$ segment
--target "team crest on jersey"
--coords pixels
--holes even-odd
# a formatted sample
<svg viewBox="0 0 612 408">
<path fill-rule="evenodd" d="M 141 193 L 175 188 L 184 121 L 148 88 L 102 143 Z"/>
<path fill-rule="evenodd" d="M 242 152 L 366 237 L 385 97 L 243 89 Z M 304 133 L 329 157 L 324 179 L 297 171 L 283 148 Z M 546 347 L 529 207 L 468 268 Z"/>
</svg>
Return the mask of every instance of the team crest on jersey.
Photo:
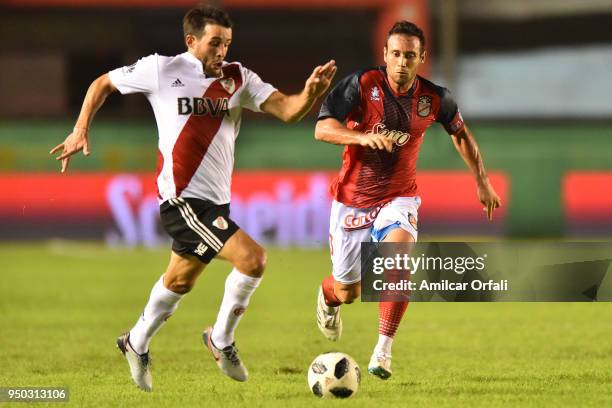
<svg viewBox="0 0 612 408">
<path fill-rule="evenodd" d="M 375 86 L 371 89 L 370 96 L 370 100 L 373 101 L 380 101 L 380 91 L 378 87 L 376 86 Z"/>
<path fill-rule="evenodd" d="M 212 225 L 221 230 L 227 230 L 228 226 L 229 226 L 226 220 L 221 216 L 219 216 L 213 221 Z"/>
<path fill-rule="evenodd" d="M 432 107 L 432 97 L 427 95 L 423 95 L 419 97 L 417 105 L 417 110 L 418 116 L 423 117 L 430 115 Z"/>
<path fill-rule="evenodd" d="M 223 78 L 219 80 L 221 85 L 229 94 L 232 94 L 235 90 L 235 82 L 233 78 Z"/>
</svg>

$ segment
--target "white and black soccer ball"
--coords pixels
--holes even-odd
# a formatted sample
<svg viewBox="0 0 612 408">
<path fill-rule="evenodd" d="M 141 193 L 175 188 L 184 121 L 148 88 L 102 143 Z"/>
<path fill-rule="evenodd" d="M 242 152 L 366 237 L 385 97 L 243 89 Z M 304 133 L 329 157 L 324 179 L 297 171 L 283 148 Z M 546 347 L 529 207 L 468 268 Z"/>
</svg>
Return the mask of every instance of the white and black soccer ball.
<svg viewBox="0 0 612 408">
<path fill-rule="evenodd" d="M 332 398 L 347 398 L 353 395 L 357 392 L 361 379 L 361 373 L 359 367 L 353 358 L 344 353 L 338 352 L 329 352 L 317 356 L 311 364 L 308 371 L 308 384 L 313 394 L 319 397 Z"/>
</svg>

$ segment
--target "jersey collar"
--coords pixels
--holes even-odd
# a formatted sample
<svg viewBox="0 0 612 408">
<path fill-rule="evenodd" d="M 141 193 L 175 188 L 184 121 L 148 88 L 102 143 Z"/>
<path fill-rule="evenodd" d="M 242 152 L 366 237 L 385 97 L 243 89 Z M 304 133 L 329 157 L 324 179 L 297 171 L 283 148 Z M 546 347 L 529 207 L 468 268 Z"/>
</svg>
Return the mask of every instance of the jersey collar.
<svg viewBox="0 0 612 408">
<path fill-rule="evenodd" d="M 387 75 L 386 66 L 380 66 L 379 68 L 382 72 L 385 84 L 390 91 L 391 91 L 394 96 L 399 97 L 409 97 L 413 95 L 417 88 L 420 78 L 417 74 L 410 89 L 405 92 L 400 93 L 396 93 L 391 86 L 388 81 Z"/>
<path fill-rule="evenodd" d="M 194 68 L 199 72 L 197 73 L 204 75 L 206 79 L 211 78 L 216 78 L 218 77 L 208 76 L 208 75 L 204 73 L 202 62 L 192 54 L 188 51 L 185 52 L 180 55 L 195 67 Z"/>
</svg>

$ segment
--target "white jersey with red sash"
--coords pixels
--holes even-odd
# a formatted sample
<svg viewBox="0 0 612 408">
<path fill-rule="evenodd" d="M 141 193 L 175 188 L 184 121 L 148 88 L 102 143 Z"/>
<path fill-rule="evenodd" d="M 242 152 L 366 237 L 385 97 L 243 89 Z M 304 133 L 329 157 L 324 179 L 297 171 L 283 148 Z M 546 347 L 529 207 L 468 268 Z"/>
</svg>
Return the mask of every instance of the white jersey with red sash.
<svg viewBox="0 0 612 408">
<path fill-rule="evenodd" d="M 262 81 L 258 75 L 236 62 L 223 62 L 223 77 L 209 77 L 204 74 L 201 62 L 188 51 L 177 56 L 169 57 L 154 54 L 138 60 L 135 64 L 119 68 L 109 72 L 110 81 L 122 94 L 143 93 L 149 101 L 153 109 L 157 123 L 159 140 L 158 145 L 157 180 L 158 195 L 161 202 L 177 197 L 191 197 L 207 200 L 219 205 L 229 203 L 231 182 L 234 160 L 234 145 L 240 129 L 242 107 L 258 112 L 262 103 L 277 89 Z"/>
</svg>

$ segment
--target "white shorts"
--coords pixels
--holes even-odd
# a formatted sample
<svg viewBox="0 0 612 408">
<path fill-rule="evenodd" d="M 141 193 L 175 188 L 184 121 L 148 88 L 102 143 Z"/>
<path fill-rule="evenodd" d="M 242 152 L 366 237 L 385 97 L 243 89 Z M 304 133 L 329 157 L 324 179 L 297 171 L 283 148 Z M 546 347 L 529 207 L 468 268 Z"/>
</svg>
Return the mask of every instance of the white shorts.
<svg viewBox="0 0 612 408">
<path fill-rule="evenodd" d="M 332 204 L 330 219 L 330 234 L 329 238 L 334 280 L 344 284 L 350 284 L 361 281 L 360 261 L 361 243 L 382 241 L 390 231 L 396 228 L 401 228 L 411 234 L 416 242 L 418 235 L 417 227 L 418 209 L 421 203 L 420 197 L 398 197 L 384 205 L 367 209 L 361 209 L 347 206 L 334 200 Z"/>
</svg>

